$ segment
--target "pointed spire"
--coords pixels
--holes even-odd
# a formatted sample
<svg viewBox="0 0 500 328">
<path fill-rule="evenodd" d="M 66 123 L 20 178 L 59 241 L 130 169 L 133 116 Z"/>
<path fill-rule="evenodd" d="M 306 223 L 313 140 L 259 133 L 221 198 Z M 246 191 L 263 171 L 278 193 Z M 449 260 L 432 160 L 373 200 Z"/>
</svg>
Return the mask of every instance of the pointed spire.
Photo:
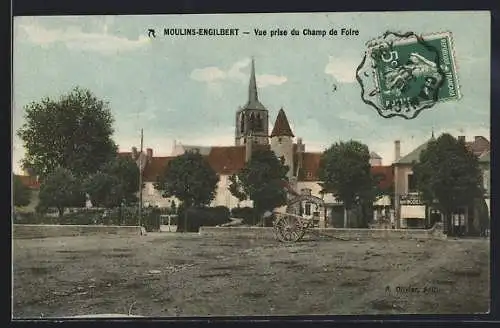
<svg viewBox="0 0 500 328">
<path fill-rule="evenodd" d="M 282 107 L 278 114 L 271 134 L 270 137 L 279 136 L 287 136 L 294 137 L 294 135 L 290 127 L 288 120 L 284 111 Z"/>
<path fill-rule="evenodd" d="M 251 64 L 251 70 L 249 84 L 249 96 L 248 101 L 244 108 L 245 109 L 254 109 L 265 110 L 265 108 L 260 102 L 258 98 L 257 86 L 255 70 L 255 64 L 253 56 L 252 55 Z"/>
<path fill-rule="evenodd" d="M 434 140 L 435 138 L 434 132 L 434 128 L 432 127 L 431 139 Z"/>
<path fill-rule="evenodd" d="M 251 62 L 251 72 L 249 84 L 249 102 L 251 103 L 256 102 L 258 101 L 257 82 L 256 84 L 255 67 L 254 58 L 252 55 Z"/>
</svg>

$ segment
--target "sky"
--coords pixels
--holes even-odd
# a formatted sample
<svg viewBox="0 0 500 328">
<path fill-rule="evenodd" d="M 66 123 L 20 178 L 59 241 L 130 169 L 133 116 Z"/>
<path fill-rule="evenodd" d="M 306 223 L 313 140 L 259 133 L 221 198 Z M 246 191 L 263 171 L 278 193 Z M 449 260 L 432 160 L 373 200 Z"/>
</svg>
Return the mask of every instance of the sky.
<svg viewBox="0 0 500 328">
<path fill-rule="evenodd" d="M 478 135 L 490 137 L 490 16 L 488 12 L 463 12 L 329 13 L 119 16 L 81 16 L 15 17 L 13 45 L 13 132 L 24 124 L 24 106 L 47 97 L 57 99 L 77 86 L 88 89 L 98 97 L 108 102 L 115 120 L 113 138 L 123 152 L 140 145 L 140 129 L 144 128 L 144 147 L 153 149 L 155 156 L 170 156 L 174 141 L 189 145 L 234 145 L 235 112 L 247 102 L 251 57 L 255 60 L 259 99 L 269 111 L 270 132 L 280 108 L 284 109 L 296 137 L 301 137 L 308 151 L 322 151 L 336 141 L 353 139 L 363 142 L 382 157 L 386 166 L 394 161 L 394 140 L 400 140 L 403 155 L 427 140 L 433 131 L 437 135 L 446 132 L 456 135 L 465 135 L 469 140 Z M 409 121 L 398 117 L 382 118 L 373 108 L 361 102 L 360 87 L 355 78 L 355 72 L 364 55 L 367 41 L 379 37 L 387 30 L 423 34 L 449 31 L 453 34 L 454 53 L 462 99 L 440 103 Z M 163 36 L 163 28 L 239 28 L 239 36 Z M 348 28 L 359 31 L 358 35 L 343 36 L 293 35 L 269 37 L 270 30 L 324 30 Z M 13 171 L 20 173 L 19 162 L 25 154 L 22 141 L 13 133 Z M 268 30 L 267 36 L 255 36 L 254 29 Z M 150 28 L 157 29 L 157 38 L 147 37 Z"/>
</svg>

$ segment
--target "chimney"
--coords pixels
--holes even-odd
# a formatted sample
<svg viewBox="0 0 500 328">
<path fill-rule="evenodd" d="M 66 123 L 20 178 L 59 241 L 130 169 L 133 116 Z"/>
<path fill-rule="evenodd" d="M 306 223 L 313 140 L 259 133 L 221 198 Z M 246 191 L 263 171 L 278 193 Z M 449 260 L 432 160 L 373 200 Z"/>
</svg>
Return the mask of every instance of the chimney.
<svg viewBox="0 0 500 328">
<path fill-rule="evenodd" d="M 132 156 L 135 161 L 137 159 L 137 155 L 138 155 L 137 149 L 136 147 L 132 147 Z"/>
<path fill-rule="evenodd" d="M 296 174 L 294 174 L 298 177 L 300 169 L 302 168 L 303 164 L 303 160 L 304 146 L 302 142 L 302 138 L 297 138 L 297 163 Z"/>
<path fill-rule="evenodd" d="M 458 141 L 465 143 L 465 136 L 458 136 Z"/>
<path fill-rule="evenodd" d="M 249 135 L 246 139 L 245 146 L 245 162 L 247 162 L 251 159 L 252 151 L 252 147 L 253 141 L 251 137 Z"/>
<path fill-rule="evenodd" d="M 394 143 L 395 149 L 395 157 L 394 161 L 396 162 L 397 161 L 401 158 L 401 145 L 400 140 L 396 140 Z"/>
<path fill-rule="evenodd" d="M 146 150 L 147 158 L 148 162 L 151 162 L 153 155 L 153 149 L 151 148 L 147 148 Z"/>
</svg>

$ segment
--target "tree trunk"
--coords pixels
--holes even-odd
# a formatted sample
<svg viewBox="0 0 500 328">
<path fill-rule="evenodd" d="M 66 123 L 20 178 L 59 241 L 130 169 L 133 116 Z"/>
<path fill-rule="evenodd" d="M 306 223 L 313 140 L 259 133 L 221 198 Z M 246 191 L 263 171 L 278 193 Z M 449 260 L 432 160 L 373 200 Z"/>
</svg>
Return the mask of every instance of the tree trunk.
<svg viewBox="0 0 500 328">
<path fill-rule="evenodd" d="M 65 208 L 63 207 L 58 207 L 58 214 L 59 218 L 63 217 Z"/>
<path fill-rule="evenodd" d="M 187 232 L 188 231 L 187 226 L 188 209 L 189 208 L 186 208 L 184 215 L 184 228 L 183 232 Z"/>
<path fill-rule="evenodd" d="M 445 235 L 449 235 L 450 233 L 450 228 L 451 224 L 450 219 L 451 218 L 450 211 L 446 210 L 443 214 L 444 218 L 443 223 L 443 231 Z"/>
</svg>

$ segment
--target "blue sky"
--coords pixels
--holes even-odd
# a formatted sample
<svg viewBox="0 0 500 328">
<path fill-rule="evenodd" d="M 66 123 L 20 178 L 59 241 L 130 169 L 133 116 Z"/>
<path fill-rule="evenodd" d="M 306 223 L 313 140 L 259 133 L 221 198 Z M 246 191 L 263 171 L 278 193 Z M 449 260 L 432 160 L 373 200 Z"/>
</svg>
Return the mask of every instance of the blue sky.
<svg viewBox="0 0 500 328">
<path fill-rule="evenodd" d="M 24 105 L 48 96 L 56 98 L 77 86 L 90 89 L 95 95 L 108 101 L 115 118 L 115 141 L 124 152 L 140 143 L 140 128 L 144 127 L 144 146 L 153 148 L 156 155 L 170 155 L 174 140 L 186 144 L 213 145 L 233 145 L 235 111 L 246 103 L 251 55 L 255 58 L 259 98 L 269 111 L 271 129 L 279 109 L 283 106 L 296 136 L 302 137 L 308 151 L 320 151 L 337 140 L 358 139 L 382 156 L 386 165 L 394 160 L 393 141 L 399 138 L 403 154 L 410 151 L 428 138 L 432 129 L 438 134 L 445 131 L 470 138 L 476 135 L 490 136 L 490 17 L 488 12 L 401 12 L 395 13 L 240 14 L 218 15 L 100 16 L 18 17 L 14 18 L 13 121 L 14 131 L 23 125 Z M 386 30 L 409 31 L 421 34 L 449 31 L 453 33 L 454 49 L 462 100 L 441 103 L 423 112 L 413 121 L 399 118 L 384 119 L 360 100 L 360 88 L 354 77 L 356 68 L 363 56 L 366 42 L 383 34 Z M 155 39 L 147 38 L 147 28 L 235 28 L 250 31 L 250 35 L 228 36 L 160 36 Z M 328 37 L 313 36 L 259 37 L 252 34 L 254 29 L 340 29 L 344 27 L 358 30 L 360 35 Z M 21 141 L 13 136 L 13 167 L 16 172 L 24 152 Z"/>
</svg>

